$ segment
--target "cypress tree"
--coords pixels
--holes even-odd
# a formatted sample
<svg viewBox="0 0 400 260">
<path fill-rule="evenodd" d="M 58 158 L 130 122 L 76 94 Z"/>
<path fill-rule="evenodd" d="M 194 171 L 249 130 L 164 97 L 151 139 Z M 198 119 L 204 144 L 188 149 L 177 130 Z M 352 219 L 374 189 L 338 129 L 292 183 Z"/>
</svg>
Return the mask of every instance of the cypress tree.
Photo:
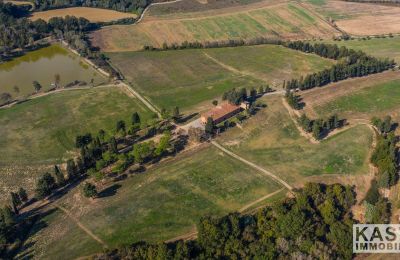
<svg viewBox="0 0 400 260">
<path fill-rule="evenodd" d="M 54 171 L 56 178 L 57 183 L 59 186 L 63 186 L 65 183 L 65 179 L 64 175 L 61 171 L 59 167 L 56 164 L 54 167 Z"/>
</svg>

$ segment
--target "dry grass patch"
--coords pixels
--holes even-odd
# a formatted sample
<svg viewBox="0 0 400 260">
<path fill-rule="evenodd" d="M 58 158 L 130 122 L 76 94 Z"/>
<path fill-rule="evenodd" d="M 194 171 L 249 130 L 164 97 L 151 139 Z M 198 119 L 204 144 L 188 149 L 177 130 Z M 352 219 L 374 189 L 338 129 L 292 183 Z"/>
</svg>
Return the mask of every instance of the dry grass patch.
<svg viewBox="0 0 400 260">
<path fill-rule="evenodd" d="M 308 1 L 312 3 L 315 2 L 312 7 L 327 18 L 327 19 L 332 18 L 338 27 L 350 34 L 357 35 L 378 35 L 392 33 L 400 33 L 400 7 L 374 4 L 360 3 L 327 0 L 322 2 L 320 1 Z"/>
<path fill-rule="evenodd" d="M 200 12 L 193 16 L 187 17 L 181 17 L 182 13 L 175 16 L 159 17 L 147 17 L 140 23 L 136 25 L 120 26 L 114 26 L 102 29 L 92 34 L 92 41 L 94 45 L 99 47 L 105 51 L 111 52 L 143 49 L 143 45 L 151 45 L 157 47 L 161 47 L 164 42 L 171 44 L 176 43 L 200 41 L 217 41 L 231 39 L 250 39 L 258 37 L 269 37 L 289 39 L 301 39 L 315 37 L 330 37 L 338 33 L 332 27 L 311 12 L 294 2 L 286 3 L 276 3 L 272 4 L 263 2 L 264 6 L 259 3 L 241 8 L 227 8 L 227 10 L 218 10 L 216 14 L 211 11 L 207 12 Z"/>
<path fill-rule="evenodd" d="M 117 11 L 105 9 L 84 7 L 70 7 L 72 8 L 67 8 L 50 10 L 38 12 L 34 12 L 30 18 L 32 20 L 42 19 L 47 21 L 54 17 L 64 17 L 68 15 L 70 16 L 81 17 L 85 18 L 92 22 L 108 22 L 117 20 L 125 18 L 134 18 L 138 16 L 136 14 L 119 12 Z"/>
</svg>

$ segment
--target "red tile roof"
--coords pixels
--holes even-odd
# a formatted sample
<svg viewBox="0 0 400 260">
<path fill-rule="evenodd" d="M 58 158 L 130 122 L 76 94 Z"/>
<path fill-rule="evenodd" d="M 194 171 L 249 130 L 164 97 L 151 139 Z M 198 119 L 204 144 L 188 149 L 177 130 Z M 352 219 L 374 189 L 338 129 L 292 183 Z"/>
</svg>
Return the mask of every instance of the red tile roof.
<svg viewBox="0 0 400 260">
<path fill-rule="evenodd" d="M 206 121 L 210 116 L 214 121 L 218 121 L 218 119 L 222 118 L 227 115 L 229 114 L 237 111 L 240 110 L 240 106 L 233 105 L 229 103 L 224 103 L 222 104 L 217 106 L 207 112 L 201 115 L 205 118 Z"/>
</svg>

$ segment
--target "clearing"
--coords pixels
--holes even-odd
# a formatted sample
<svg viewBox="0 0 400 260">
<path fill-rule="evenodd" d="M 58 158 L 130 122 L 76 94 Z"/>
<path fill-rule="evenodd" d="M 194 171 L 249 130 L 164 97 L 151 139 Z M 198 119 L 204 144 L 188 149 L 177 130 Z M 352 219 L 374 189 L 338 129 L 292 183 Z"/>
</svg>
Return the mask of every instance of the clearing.
<svg viewBox="0 0 400 260">
<path fill-rule="evenodd" d="M 247 205 L 251 207 L 259 203 L 259 198 L 271 199 L 267 195 L 281 190 L 281 186 L 261 173 L 234 159 L 209 145 L 203 145 L 199 150 L 186 152 L 151 168 L 146 173 L 132 176 L 124 181 L 115 183 L 100 193 L 100 198 L 92 201 L 83 197 L 79 187 L 58 202 L 92 233 L 111 247 L 123 244 L 129 244 L 140 240 L 157 241 L 164 241 L 191 232 L 200 218 L 208 214 L 219 216 L 243 208 Z M 84 255 L 88 255 L 101 250 L 102 245 L 82 231 L 77 225 L 65 220 L 65 215 L 58 211 L 52 216 L 43 221 L 49 226 L 33 236 L 29 242 L 34 242 L 33 251 L 38 258 L 57 259 L 74 258 Z"/>
<path fill-rule="evenodd" d="M 124 74 L 133 87 L 148 98 L 160 108 L 170 109 L 175 106 L 179 106 L 182 111 L 198 112 L 210 108 L 212 99 L 219 99 L 223 92 L 230 89 L 244 87 L 249 88 L 267 84 L 279 84 L 293 76 L 299 76 L 328 67 L 334 62 L 314 55 L 306 54 L 280 46 L 272 45 L 263 45 L 261 46 L 248 46 L 232 48 L 224 48 L 197 50 L 192 50 L 114 53 L 108 53 L 112 63 Z M 220 63 L 216 62 L 208 56 L 217 59 Z M 228 65 L 221 67 L 221 63 Z M 228 70 L 229 66 L 235 68 Z"/>
<path fill-rule="evenodd" d="M 161 47 L 164 42 L 171 44 L 176 43 L 200 41 L 217 41 L 231 39 L 250 39 L 261 37 L 292 39 L 317 38 L 329 38 L 338 33 L 333 27 L 312 12 L 305 9 L 296 2 L 284 2 L 279 3 L 267 1 L 236 7 L 231 7 L 207 12 L 183 13 L 167 16 L 147 16 L 137 25 L 110 26 L 97 31 L 92 34 L 92 43 L 107 52 L 129 51 L 140 50 L 146 45 L 151 45 L 155 47 Z"/>
<path fill-rule="evenodd" d="M 317 144 L 311 143 L 300 134 L 282 103 L 282 97 L 269 96 L 261 100 L 267 104 L 267 108 L 260 110 L 254 117 L 243 123 L 242 127 L 232 129 L 220 137 L 219 143 L 246 159 L 270 171 L 293 186 L 300 186 L 309 180 L 321 179 L 325 181 L 340 176 L 343 181 L 356 181 L 363 178 L 369 174 L 369 152 L 373 138 L 373 134 L 367 126 L 356 126 L 326 139 Z"/>
<path fill-rule="evenodd" d="M 64 17 L 68 15 L 78 17 L 82 17 L 92 22 L 107 22 L 119 20 L 125 18 L 136 18 L 137 14 L 120 12 L 113 10 L 85 7 L 69 7 L 71 8 L 66 8 L 50 10 L 37 12 L 33 12 L 30 18 L 32 20 L 42 19 L 47 21 L 54 17 Z"/>
<path fill-rule="evenodd" d="M 31 190 L 41 169 L 47 169 L 50 165 L 63 162 L 73 156 L 74 145 L 76 135 L 88 132 L 96 133 L 101 129 L 108 131 L 113 131 L 117 120 L 122 119 L 129 123 L 132 112 L 137 111 L 145 120 L 150 117 L 150 113 L 144 105 L 137 100 L 127 96 L 122 90 L 116 87 L 99 87 L 85 90 L 72 90 L 55 93 L 28 101 L 6 109 L 0 109 L 0 125 L 8 127 L 0 127 L 0 151 L 1 155 L 0 165 L 2 180 L 0 187 L 2 194 L 7 194 L 10 189 L 15 189 L 15 185 L 30 184 L 23 186 Z"/>
</svg>

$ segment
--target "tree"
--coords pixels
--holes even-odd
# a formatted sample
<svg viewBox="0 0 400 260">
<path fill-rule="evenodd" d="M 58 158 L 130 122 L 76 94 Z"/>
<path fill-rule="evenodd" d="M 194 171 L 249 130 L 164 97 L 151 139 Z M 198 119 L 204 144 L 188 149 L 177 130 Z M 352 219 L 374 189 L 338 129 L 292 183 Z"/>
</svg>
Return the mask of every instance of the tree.
<svg viewBox="0 0 400 260">
<path fill-rule="evenodd" d="M 54 82 L 57 89 L 58 88 L 61 81 L 61 79 L 60 74 L 56 73 L 58 74 L 55 74 L 54 78 Z"/>
<path fill-rule="evenodd" d="M 208 134 L 212 135 L 214 133 L 214 129 L 215 127 L 213 119 L 210 117 L 208 117 L 207 120 L 205 127 L 205 132 Z"/>
<path fill-rule="evenodd" d="M 255 87 L 251 88 L 250 92 L 250 96 L 251 100 L 255 100 L 257 96 L 257 92 L 255 88 L 253 88 Z"/>
<path fill-rule="evenodd" d="M 51 193 L 54 189 L 56 187 L 56 183 L 52 175 L 51 174 L 46 172 L 38 181 L 36 185 L 36 194 L 39 199 L 41 199 L 51 194 Z"/>
<path fill-rule="evenodd" d="M 180 115 L 179 107 L 175 106 L 173 110 L 173 117 L 176 121 L 179 117 Z"/>
<path fill-rule="evenodd" d="M 264 87 L 262 86 L 260 86 L 258 90 L 258 94 L 260 95 L 264 94 Z"/>
<path fill-rule="evenodd" d="M 26 190 L 24 188 L 20 187 L 18 191 L 19 198 L 20 198 L 22 202 L 27 202 L 28 200 L 28 196 Z"/>
<path fill-rule="evenodd" d="M 19 213 L 18 208 L 22 203 L 20 198 L 18 194 L 13 192 L 10 192 L 11 202 L 12 207 L 14 211 L 14 213 L 18 215 Z"/>
<path fill-rule="evenodd" d="M 166 152 L 169 147 L 170 147 L 171 135 L 168 131 L 167 133 L 165 133 L 163 137 L 161 137 L 160 141 L 154 153 L 155 153 L 156 156 L 160 156 L 165 152 Z"/>
<path fill-rule="evenodd" d="M 15 93 L 19 93 L 20 91 L 19 87 L 15 85 L 13 88 L 13 89 Z"/>
<path fill-rule="evenodd" d="M 110 150 L 114 153 L 118 153 L 117 142 L 114 136 L 113 135 L 110 139 L 109 143 L 110 145 Z"/>
<path fill-rule="evenodd" d="M 104 140 L 106 133 L 103 129 L 100 129 L 98 133 L 98 135 L 101 141 L 105 141 Z"/>
<path fill-rule="evenodd" d="M 33 86 L 36 93 L 38 93 L 42 88 L 41 84 L 37 81 L 33 81 Z"/>
<path fill-rule="evenodd" d="M 68 177 L 69 180 L 73 180 L 78 174 L 77 167 L 73 159 L 69 159 L 67 162 L 67 166 L 66 169 Z"/>
<path fill-rule="evenodd" d="M 140 124 L 141 120 L 139 114 L 136 112 L 135 111 L 132 115 L 131 120 L 132 118 L 132 125 L 139 124 Z"/>
<path fill-rule="evenodd" d="M 3 93 L 0 95 L 0 99 L 2 103 L 8 103 L 10 102 L 12 97 L 11 94 L 7 93 Z"/>
<path fill-rule="evenodd" d="M 319 138 L 320 140 L 322 129 L 322 124 L 321 120 L 315 120 L 313 124 L 312 131 L 314 138 L 318 140 Z"/>
<path fill-rule="evenodd" d="M 88 198 L 94 198 L 96 197 L 98 193 L 97 192 L 96 186 L 88 182 L 84 184 L 83 189 L 83 195 Z"/>
<path fill-rule="evenodd" d="M 217 100 L 213 100 L 212 103 L 215 107 L 216 106 L 218 105 L 218 101 Z"/>
<path fill-rule="evenodd" d="M 125 121 L 121 120 L 119 120 L 118 122 L 117 120 L 116 128 L 116 132 L 117 132 L 121 131 L 125 133 L 126 129 Z"/>
<path fill-rule="evenodd" d="M 64 175 L 61 171 L 59 167 L 56 164 L 54 167 L 54 171 L 56 179 L 56 181 L 59 186 L 63 186 L 65 183 L 65 179 Z"/>
<path fill-rule="evenodd" d="M 81 148 L 86 146 L 91 143 L 93 139 L 91 134 L 89 133 L 88 133 L 84 135 L 78 135 L 76 138 L 75 144 L 76 148 Z"/>
</svg>

